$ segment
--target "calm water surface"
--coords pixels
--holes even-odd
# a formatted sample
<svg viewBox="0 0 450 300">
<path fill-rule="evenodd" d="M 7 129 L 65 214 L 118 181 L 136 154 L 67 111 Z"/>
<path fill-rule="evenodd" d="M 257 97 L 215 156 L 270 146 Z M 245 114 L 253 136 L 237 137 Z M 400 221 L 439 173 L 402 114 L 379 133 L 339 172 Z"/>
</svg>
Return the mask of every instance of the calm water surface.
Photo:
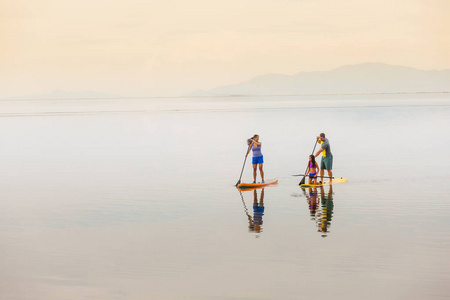
<svg viewBox="0 0 450 300">
<path fill-rule="evenodd" d="M 450 297 L 450 200 L 450 155 L 450 96 L 359 96 L 304 98 L 156 99 L 53 101 L 0 101 L 0 167 L 0 299 L 366 299 L 445 299 Z M 334 176 L 348 178 L 348 182 L 321 189 L 303 191 L 297 184 L 301 178 L 292 176 L 303 172 L 314 145 L 316 134 L 326 132 L 334 155 Z M 234 186 L 239 177 L 246 150 L 246 138 L 258 133 L 263 144 L 266 178 L 279 178 L 279 184 L 262 189 L 240 192 Z M 247 160 L 242 181 L 252 181 L 251 166 Z"/>
</svg>

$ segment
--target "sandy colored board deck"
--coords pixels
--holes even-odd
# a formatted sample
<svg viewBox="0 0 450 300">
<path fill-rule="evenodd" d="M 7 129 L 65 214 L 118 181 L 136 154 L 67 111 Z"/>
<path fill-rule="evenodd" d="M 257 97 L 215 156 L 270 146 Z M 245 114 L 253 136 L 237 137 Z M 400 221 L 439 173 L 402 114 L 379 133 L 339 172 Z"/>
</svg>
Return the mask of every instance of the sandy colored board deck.
<svg viewBox="0 0 450 300">
<path fill-rule="evenodd" d="M 240 183 L 238 186 L 238 188 L 243 189 L 254 188 L 259 187 L 263 187 L 268 185 L 273 184 L 278 182 L 278 179 L 270 179 L 264 183 L 258 182 L 260 183 Z"/>
<path fill-rule="evenodd" d="M 302 184 L 301 187 L 302 188 L 319 187 L 325 185 L 330 185 L 329 180 L 326 181 L 325 180 L 323 184 Z M 341 177 L 342 178 L 337 178 L 333 179 L 333 180 L 331 184 L 342 183 L 343 183 L 347 182 L 347 178 Z"/>
</svg>

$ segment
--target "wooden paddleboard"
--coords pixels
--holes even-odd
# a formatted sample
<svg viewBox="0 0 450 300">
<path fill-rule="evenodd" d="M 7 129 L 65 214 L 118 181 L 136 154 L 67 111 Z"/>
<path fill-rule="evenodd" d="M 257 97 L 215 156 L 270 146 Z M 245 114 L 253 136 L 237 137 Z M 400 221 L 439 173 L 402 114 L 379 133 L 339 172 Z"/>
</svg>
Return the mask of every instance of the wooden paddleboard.
<svg viewBox="0 0 450 300">
<path fill-rule="evenodd" d="M 328 185 L 330 184 L 329 180 L 325 181 L 324 180 L 323 184 L 303 184 L 299 187 L 304 188 L 309 188 L 320 187 L 324 185 Z M 332 184 L 340 183 L 344 183 L 347 182 L 348 179 L 343 177 L 339 178 L 334 178 L 331 183 Z"/>
<path fill-rule="evenodd" d="M 278 179 L 271 179 L 264 182 L 265 183 L 260 182 L 256 183 L 240 183 L 237 187 L 240 189 L 245 189 L 252 188 L 263 187 L 269 185 L 274 184 L 278 182 Z"/>
</svg>

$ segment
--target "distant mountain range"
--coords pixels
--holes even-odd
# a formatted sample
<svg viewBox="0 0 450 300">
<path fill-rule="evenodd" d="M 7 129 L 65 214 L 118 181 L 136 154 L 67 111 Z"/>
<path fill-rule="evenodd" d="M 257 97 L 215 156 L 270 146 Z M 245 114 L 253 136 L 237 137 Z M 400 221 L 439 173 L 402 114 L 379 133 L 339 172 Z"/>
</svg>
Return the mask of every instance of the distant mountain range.
<svg viewBox="0 0 450 300">
<path fill-rule="evenodd" d="M 396 66 L 379 63 L 363 63 L 355 65 L 347 65 L 330 71 L 318 72 L 303 72 L 293 75 L 271 74 L 259 76 L 244 82 L 226 86 L 222 86 L 207 90 L 195 91 L 187 96 L 218 96 L 241 95 L 285 95 L 318 94 L 397 93 L 434 92 L 450 92 L 450 69 L 439 71 L 435 70 L 427 71 L 401 66 Z"/>
</svg>

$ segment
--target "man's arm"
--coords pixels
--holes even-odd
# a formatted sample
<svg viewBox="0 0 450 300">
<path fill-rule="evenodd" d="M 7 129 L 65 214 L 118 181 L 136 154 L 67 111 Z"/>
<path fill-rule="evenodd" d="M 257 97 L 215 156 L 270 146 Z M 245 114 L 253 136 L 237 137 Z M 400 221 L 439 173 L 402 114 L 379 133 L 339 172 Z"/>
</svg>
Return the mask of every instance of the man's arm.
<svg viewBox="0 0 450 300">
<path fill-rule="evenodd" d="M 315 157 L 316 157 L 324 150 L 321 148 L 316 152 Z"/>
<path fill-rule="evenodd" d="M 317 157 L 323 150 L 321 147 L 316 153 L 314 156 Z M 316 138 L 318 143 L 322 144 L 321 139 L 320 141 L 320 136 L 317 136 Z"/>
</svg>

